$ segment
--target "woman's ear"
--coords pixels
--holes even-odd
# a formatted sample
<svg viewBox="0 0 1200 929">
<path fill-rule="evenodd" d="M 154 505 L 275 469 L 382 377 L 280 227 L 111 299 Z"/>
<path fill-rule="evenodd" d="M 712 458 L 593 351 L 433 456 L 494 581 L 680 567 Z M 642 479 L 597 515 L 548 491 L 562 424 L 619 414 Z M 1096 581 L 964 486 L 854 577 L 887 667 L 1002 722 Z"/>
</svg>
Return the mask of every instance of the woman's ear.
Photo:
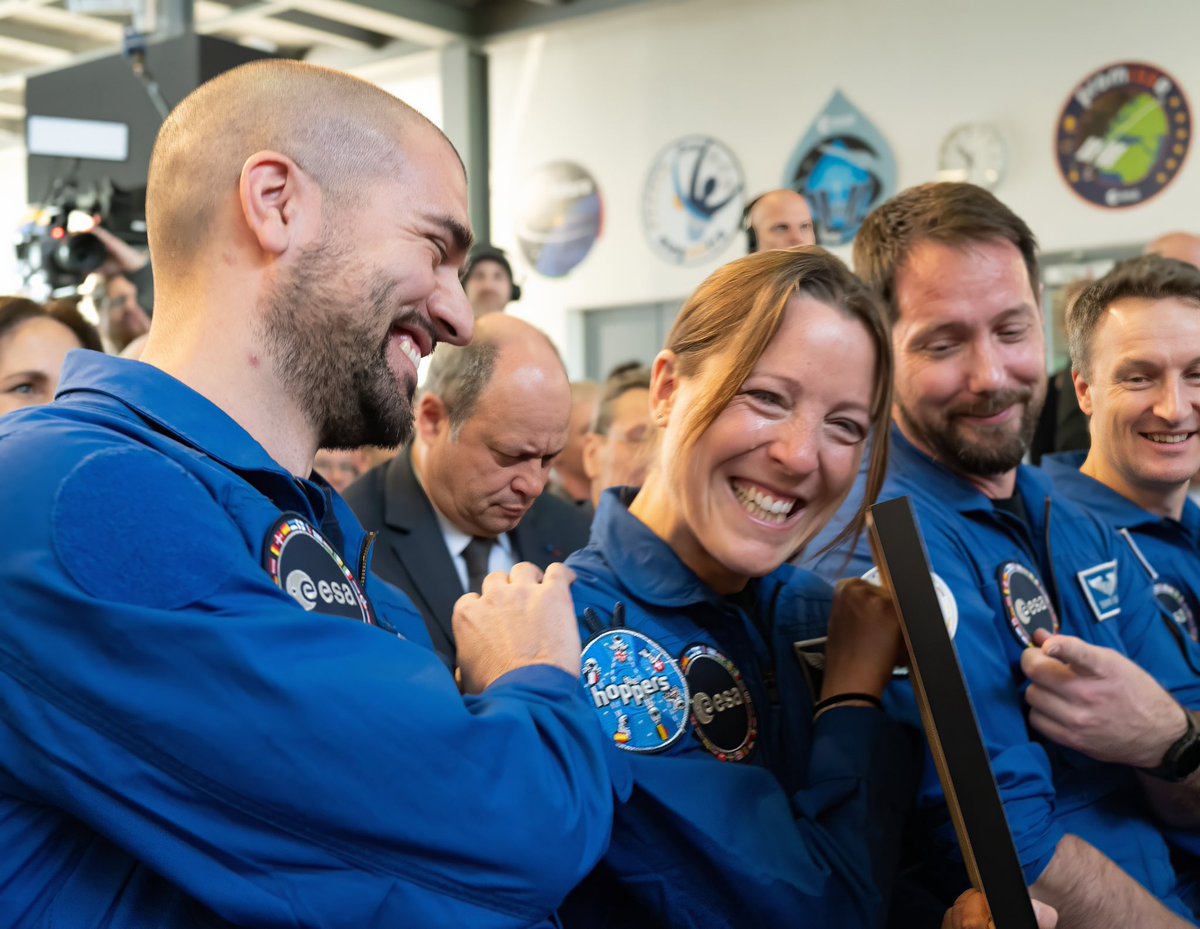
<svg viewBox="0 0 1200 929">
<path fill-rule="evenodd" d="M 660 427 L 664 426 L 669 419 L 679 385 L 679 376 L 677 368 L 677 356 L 673 351 L 665 349 L 657 354 L 652 365 L 649 399 L 651 413 L 655 424 Z"/>
</svg>

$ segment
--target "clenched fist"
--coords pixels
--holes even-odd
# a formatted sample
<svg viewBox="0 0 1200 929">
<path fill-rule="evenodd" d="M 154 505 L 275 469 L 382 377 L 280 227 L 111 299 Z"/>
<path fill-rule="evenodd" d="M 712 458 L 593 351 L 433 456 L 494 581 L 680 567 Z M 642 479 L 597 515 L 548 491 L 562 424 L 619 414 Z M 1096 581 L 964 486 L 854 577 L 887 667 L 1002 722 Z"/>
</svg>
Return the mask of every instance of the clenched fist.
<svg viewBox="0 0 1200 929">
<path fill-rule="evenodd" d="M 575 575 L 562 564 L 551 564 L 544 573 L 531 563 L 518 563 L 508 575 L 497 571 L 484 578 L 481 594 L 468 593 L 459 599 L 454 609 L 453 626 L 457 649 L 461 687 L 464 693 L 478 694 L 507 672 L 531 665 L 549 665 L 579 675 L 581 644 L 569 587 Z"/>
</svg>

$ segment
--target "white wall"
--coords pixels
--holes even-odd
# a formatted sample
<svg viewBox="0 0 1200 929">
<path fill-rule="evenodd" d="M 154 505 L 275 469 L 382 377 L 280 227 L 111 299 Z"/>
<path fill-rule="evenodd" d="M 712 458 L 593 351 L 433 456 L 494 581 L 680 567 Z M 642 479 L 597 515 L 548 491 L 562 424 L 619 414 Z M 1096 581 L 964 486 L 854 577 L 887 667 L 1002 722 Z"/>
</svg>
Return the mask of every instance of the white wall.
<svg viewBox="0 0 1200 929">
<path fill-rule="evenodd" d="M 26 158 L 24 145 L 18 144 L 0 149 L 0 295 L 14 294 L 20 290 L 21 280 L 17 265 L 15 250 L 18 227 L 26 217 Z"/>
<path fill-rule="evenodd" d="M 443 123 L 442 87 L 440 69 L 440 55 L 435 50 L 386 60 L 355 68 L 348 69 L 354 74 L 377 85 L 403 100 L 440 128 Z"/>
<path fill-rule="evenodd" d="M 640 215 L 642 186 L 652 160 L 664 144 L 687 133 L 710 133 L 730 145 L 741 159 L 751 193 L 779 185 L 790 153 L 833 91 L 839 87 L 885 133 L 897 159 L 900 188 L 935 178 L 939 143 L 951 126 L 968 121 L 994 121 L 1007 136 L 1009 172 L 995 193 L 1029 222 L 1046 250 L 1143 241 L 1171 228 L 1200 229 L 1200 154 L 1194 151 L 1168 190 L 1144 205 L 1113 212 L 1082 202 L 1059 177 L 1052 144 L 1059 112 L 1073 86 L 1098 67 L 1119 60 L 1143 60 L 1167 70 L 1200 107 L 1200 4 L 1193 0 L 1150 0 L 1135 10 L 1122 0 L 682 0 L 646 10 L 616 13 L 497 43 L 489 48 L 494 240 L 523 262 L 513 237 L 516 193 L 528 170 L 551 159 L 577 160 L 591 171 L 601 186 L 606 211 L 602 237 L 587 258 L 565 280 L 546 280 L 523 268 L 527 296 L 515 308 L 564 344 L 572 373 L 579 374 L 583 356 L 570 310 L 684 296 L 714 267 L 743 253 L 739 241 L 709 266 L 678 269 L 656 257 L 645 242 Z"/>
</svg>

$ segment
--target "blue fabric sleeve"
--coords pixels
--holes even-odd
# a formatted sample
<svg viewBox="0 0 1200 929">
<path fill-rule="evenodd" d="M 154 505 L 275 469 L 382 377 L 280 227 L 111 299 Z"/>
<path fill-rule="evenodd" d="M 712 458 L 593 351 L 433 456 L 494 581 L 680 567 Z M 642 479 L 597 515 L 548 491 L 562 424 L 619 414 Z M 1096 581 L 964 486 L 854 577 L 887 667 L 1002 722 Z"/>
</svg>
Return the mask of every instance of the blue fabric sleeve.
<svg viewBox="0 0 1200 929">
<path fill-rule="evenodd" d="M 1121 613 L 1110 621 L 1119 623 L 1119 634 L 1130 658 L 1149 673 L 1184 706 L 1195 709 L 1200 707 L 1200 647 L 1178 629 L 1172 618 L 1154 596 L 1152 583 L 1145 572 L 1111 530 L 1102 528 L 1118 562 L 1118 582 L 1120 593 Z"/>
<path fill-rule="evenodd" d="M 5 462 L 10 486 L 1 503 L 6 525 L 26 528 L 0 537 L 0 556 L 13 580 L 0 603 L 0 760 L 4 790 L 70 813 L 231 922 L 259 927 L 405 925 L 527 926 L 545 917 L 601 856 L 610 833 L 613 784 L 600 730 L 571 675 L 545 667 L 514 672 L 480 696 L 464 699 L 432 650 L 361 623 L 308 613 L 272 583 L 221 506 L 177 464 L 148 451 L 126 494 L 109 484 L 107 500 L 91 500 L 83 527 L 92 545 L 124 553 L 130 573 L 107 579 L 101 568 L 62 564 L 53 534 L 78 514 L 59 508 L 49 522 L 55 490 L 82 456 L 73 452 L 54 461 Z M 187 512 L 174 543 L 163 535 L 161 515 Z"/>
<path fill-rule="evenodd" d="M 1028 883 L 1032 884 L 1048 865 L 1064 832 L 1054 817 L 1056 791 L 1047 754 L 1031 737 L 1026 723 L 1023 690 L 1013 671 L 1013 651 L 1017 648 L 990 598 L 998 595 L 996 579 L 976 576 L 970 554 L 959 550 L 960 541 L 951 534 L 941 532 L 936 519 L 922 513 L 922 529 L 933 570 L 944 580 L 956 599 L 959 619 L 954 642 L 1019 858 Z M 946 853 L 961 858 L 945 798 L 932 758 L 927 754 L 918 801 Z M 889 690 L 889 711 L 920 725 L 910 682 L 896 682 Z"/>
</svg>

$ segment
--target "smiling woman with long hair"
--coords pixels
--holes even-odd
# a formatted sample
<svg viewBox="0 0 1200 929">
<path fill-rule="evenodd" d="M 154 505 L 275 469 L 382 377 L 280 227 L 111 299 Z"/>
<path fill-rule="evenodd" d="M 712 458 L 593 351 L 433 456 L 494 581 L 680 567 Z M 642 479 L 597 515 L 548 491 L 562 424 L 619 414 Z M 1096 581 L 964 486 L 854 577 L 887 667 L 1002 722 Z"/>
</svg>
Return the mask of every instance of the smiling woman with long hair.
<svg viewBox="0 0 1200 929">
<path fill-rule="evenodd" d="M 884 476 L 892 372 L 889 337 L 877 299 L 836 257 L 813 247 L 754 254 L 717 270 L 684 306 L 654 364 L 649 403 L 660 440 L 642 489 L 609 489 L 600 502 L 589 545 L 567 561 L 578 577 L 572 589 L 584 634 L 581 677 L 601 724 L 633 771 L 634 792 L 618 809 L 609 853 L 563 908 L 566 927 L 875 927 L 886 913 L 901 823 L 915 786 L 915 757 L 911 739 L 881 712 L 880 700 L 900 651 L 899 627 L 885 595 L 862 580 L 845 582 L 836 590 L 788 563 L 833 516 L 852 486 L 864 454 L 870 454 L 867 500 L 872 502 Z M 987 913 L 981 899 L 969 897 L 947 917 L 947 925 L 971 925 L 965 904 Z M 796 644 L 829 636 L 822 662 Z M 861 529 L 862 510 L 846 531 Z"/>
<path fill-rule="evenodd" d="M 873 926 L 884 909 L 902 812 L 911 794 L 911 747 L 878 707 L 901 643 L 898 627 L 883 597 L 860 581 L 843 586 L 836 595 L 818 579 L 786 564 L 834 515 L 851 487 L 866 449 L 871 447 L 870 499 L 883 477 L 886 443 L 868 441 L 883 431 L 889 412 L 891 365 L 888 336 L 876 299 L 838 260 L 817 248 L 755 254 L 717 270 L 684 306 L 653 366 L 650 403 L 660 443 L 641 491 L 608 491 L 600 503 L 589 546 L 568 560 L 578 577 L 572 591 L 585 628 L 583 678 L 602 724 L 634 769 L 635 791 L 617 815 L 611 849 L 601 865 L 567 903 L 566 925 L 624 926 Z M 822 684 L 792 643 L 824 636 L 830 636 Z"/>
</svg>

